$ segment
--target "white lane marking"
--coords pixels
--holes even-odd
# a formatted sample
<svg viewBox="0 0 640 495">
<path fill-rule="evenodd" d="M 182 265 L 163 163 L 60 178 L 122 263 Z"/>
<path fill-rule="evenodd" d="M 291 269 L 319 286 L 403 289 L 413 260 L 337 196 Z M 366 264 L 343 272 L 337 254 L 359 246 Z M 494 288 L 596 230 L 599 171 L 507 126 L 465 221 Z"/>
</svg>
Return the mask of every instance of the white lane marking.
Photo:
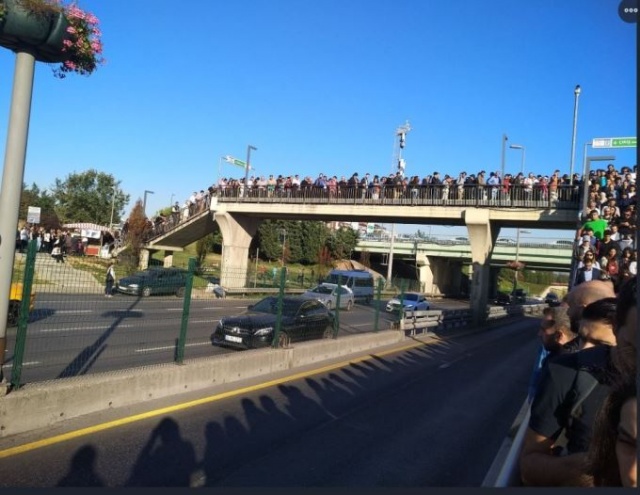
<svg viewBox="0 0 640 495">
<path fill-rule="evenodd" d="M 204 310 L 232 310 L 243 309 L 247 309 L 246 305 L 241 307 L 203 307 L 201 308 L 199 307 L 195 308 L 199 311 Z M 168 311 L 183 311 L 183 308 L 164 308 Z"/>
<path fill-rule="evenodd" d="M 55 310 L 55 314 L 66 314 L 85 313 L 90 313 L 94 311 L 92 310 Z"/>
<path fill-rule="evenodd" d="M 215 319 L 197 320 L 191 320 L 190 318 L 189 323 L 212 323 L 220 321 L 219 319 Z"/>
<path fill-rule="evenodd" d="M 40 362 L 36 361 L 34 362 L 26 362 L 22 363 L 22 366 L 31 366 L 40 364 Z M 13 367 L 13 363 L 9 364 L 5 364 L 1 367 L 4 368 L 9 368 Z"/>
<path fill-rule="evenodd" d="M 150 352 L 164 350 L 171 350 L 175 349 L 175 345 L 166 346 L 138 349 L 134 352 L 142 353 L 146 352 Z M 186 344 L 185 347 L 203 346 L 204 345 L 211 346 L 210 340 L 205 342 L 193 343 Z"/>
<path fill-rule="evenodd" d="M 69 328 L 68 327 L 62 328 L 52 329 L 48 329 L 40 330 L 33 333 L 50 333 L 70 331 L 98 330 L 107 330 L 111 328 L 111 326 L 95 326 L 93 327 Z M 135 325 L 127 324 L 126 325 L 118 324 L 116 328 L 131 328 L 136 327 Z"/>
</svg>

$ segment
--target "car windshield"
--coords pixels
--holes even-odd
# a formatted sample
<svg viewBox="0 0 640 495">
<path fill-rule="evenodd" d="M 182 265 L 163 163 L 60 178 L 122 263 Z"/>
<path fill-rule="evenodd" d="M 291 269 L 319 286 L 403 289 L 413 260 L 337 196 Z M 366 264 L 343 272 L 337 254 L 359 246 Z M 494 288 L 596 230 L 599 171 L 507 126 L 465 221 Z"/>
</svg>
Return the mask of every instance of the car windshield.
<svg viewBox="0 0 640 495">
<path fill-rule="evenodd" d="M 332 293 L 333 289 L 334 288 L 322 285 L 319 285 L 311 290 L 310 292 L 321 294 L 330 294 Z"/>
<path fill-rule="evenodd" d="M 418 294 L 405 294 L 404 299 L 410 301 L 417 301 L 419 297 Z"/>
<path fill-rule="evenodd" d="M 277 314 L 278 306 L 278 299 L 275 297 L 268 297 L 255 304 L 250 311 L 272 314 Z M 282 314 L 285 316 L 295 316 L 297 313 L 301 303 L 300 301 L 283 299 L 283 309 Z"/>
</svg>

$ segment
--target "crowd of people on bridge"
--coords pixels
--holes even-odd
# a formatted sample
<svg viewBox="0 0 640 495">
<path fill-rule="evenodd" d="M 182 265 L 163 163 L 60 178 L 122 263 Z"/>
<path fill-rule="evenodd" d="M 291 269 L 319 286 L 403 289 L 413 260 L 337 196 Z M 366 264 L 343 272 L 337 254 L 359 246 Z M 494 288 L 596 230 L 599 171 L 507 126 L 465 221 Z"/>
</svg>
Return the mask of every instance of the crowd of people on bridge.
<svg viewBox="0 0 640 495">
<path fill-rule="evenodd" d="M 361 199 L 370 202 L 383 201 L 387 199 L 411 200 L 411 204 L 426 200 L 433 204 L 461 201 L 512 202 L 521 201 L 524 205 L 542 202 L 553 205 L 560 201 L 578 201 L 584 183 L 578 174 L 562 174 L 557 169 L 547 175 L 530 173 L 504 174 L 494 171 L 488 173 L 484 170 L 469 174 L 464 170 L 456 176 L 436 172 L 423 176 L 406 176 L 400 171 L 386 175 L 355 172 L 350 176 L 319 173 L 316 177 L 308 176 L 275 174 L 237 178 L 221 176 L 216 183 L 192 193 L 183 203 L 175 202 L 169 215 L 158 215 L 149 221 L 154 235 L 158 235 L 199 213 L 207 209 L 213 196 L 229 197 L 280 198 L 300 197 Z M 613 185 L 606 184 L 606 194 L 619 196 L 623 202 L 635 194 L 635 172 L 627 167 L 621 173 L 612 179 Z M 632 175 L 633 188 L 628 187 Z"/>
</svg>

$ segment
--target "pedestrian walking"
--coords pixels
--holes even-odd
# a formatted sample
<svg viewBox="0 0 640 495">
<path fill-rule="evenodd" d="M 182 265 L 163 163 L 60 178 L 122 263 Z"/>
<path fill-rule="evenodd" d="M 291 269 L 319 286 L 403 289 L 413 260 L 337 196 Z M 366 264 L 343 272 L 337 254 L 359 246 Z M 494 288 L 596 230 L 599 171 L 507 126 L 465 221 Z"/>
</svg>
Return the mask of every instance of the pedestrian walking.
<svg viewBox="0 0 640 495">
<path fill-rule="evenodd" d="M 111 298 L 112 296 L 114 284 L 116 280 L 116 276 L 114 267 L 114 263 L 115 262 L 111 261 L 108 266 L 106 274 L 105 287 L 105 297 Z"/>
</svg>

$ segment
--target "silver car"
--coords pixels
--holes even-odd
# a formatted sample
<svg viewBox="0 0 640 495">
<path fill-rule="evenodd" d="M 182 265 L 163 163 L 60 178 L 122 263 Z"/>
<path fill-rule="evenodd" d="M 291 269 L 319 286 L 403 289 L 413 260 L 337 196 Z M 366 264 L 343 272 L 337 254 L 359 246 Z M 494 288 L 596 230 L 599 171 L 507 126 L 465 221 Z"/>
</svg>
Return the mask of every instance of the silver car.
<svg viewBox="0 0 640 495">
<path fill-rule="evenodd" d="M 338 291 L 340 292 L 340 309 L 351 310 L 355 302 L 353 291 L 349 288 L 343 285 L 339 287 L 336 284 L 324 282 L 304 292 L 301 296 L 310 299 L 315 299 L 323 303 L 329 310 L 336 308 Z"/>
</svg>

